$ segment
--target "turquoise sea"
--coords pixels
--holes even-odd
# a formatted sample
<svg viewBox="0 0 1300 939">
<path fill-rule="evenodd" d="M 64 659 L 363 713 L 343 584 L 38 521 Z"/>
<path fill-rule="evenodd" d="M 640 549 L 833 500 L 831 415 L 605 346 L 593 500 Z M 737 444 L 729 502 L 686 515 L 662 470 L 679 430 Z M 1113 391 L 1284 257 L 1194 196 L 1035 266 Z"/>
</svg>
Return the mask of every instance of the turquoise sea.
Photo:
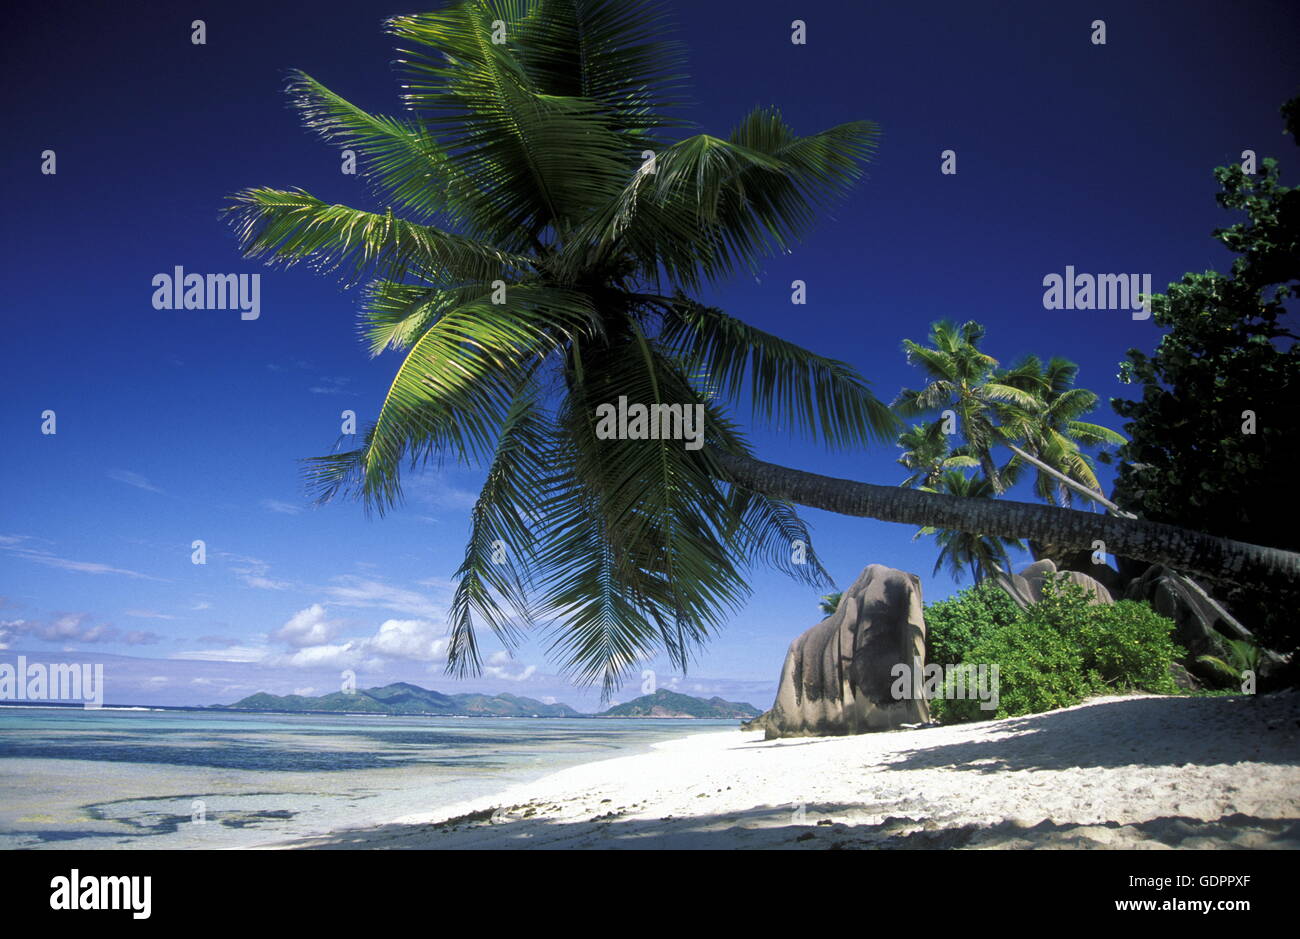
<svg viewBox="0 0 1300 939">
<path fill-rule="evenodd" d="M 340 715 L 305 715 L 149 710 L 0 707 L 0 848 L 231 848 L 271 843 L 348 827 L 361 827 L 487 795 L 573 765 L 646 751 L 656 742 L 695 733 L 735 731 L 738 720 L 683 720 L 444 718 Z"/>
</svg>

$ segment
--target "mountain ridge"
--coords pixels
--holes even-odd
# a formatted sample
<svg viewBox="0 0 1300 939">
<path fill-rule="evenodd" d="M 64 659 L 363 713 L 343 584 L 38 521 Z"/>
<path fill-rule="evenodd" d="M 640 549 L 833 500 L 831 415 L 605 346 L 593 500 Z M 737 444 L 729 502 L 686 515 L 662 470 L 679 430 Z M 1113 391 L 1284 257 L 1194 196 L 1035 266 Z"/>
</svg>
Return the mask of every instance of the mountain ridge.
<svg viewBox="0 0 1300 939">
<path fill-rule="evenodd" d="M 582 713 L 563 703 L 548 704 L 538 700 L 505 692 L 494 695 L 482 693 L 461 693 L 449 695 L 406 682 L 395 682 L 384 686 L 347 692 L 334 692 L 320 696 L 280 695 L 258 692 L 229 705 L 213 705 L 225 709 L 270 711 L 416 715 L 420 716 L 617 718 L 628 717 L 731 719 L 758 716 L 761 712 L 750 704 L 729 702 L 717 696 L 707 700 L 662 689 L 594 714 Z"/>
</svg>

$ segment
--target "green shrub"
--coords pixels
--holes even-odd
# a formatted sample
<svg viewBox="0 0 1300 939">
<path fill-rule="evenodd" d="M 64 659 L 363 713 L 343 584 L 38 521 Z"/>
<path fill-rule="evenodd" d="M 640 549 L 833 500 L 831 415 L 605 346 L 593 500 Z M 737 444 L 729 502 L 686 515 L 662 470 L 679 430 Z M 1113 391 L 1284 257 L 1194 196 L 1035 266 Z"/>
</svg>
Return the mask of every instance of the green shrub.
<svg viewBox="0 0 1300 939">
<path fill-rule="evenodd" d="M 961 591 L 953 597 L 928 605 L 925 610 L 926 634 L 926 661 L 943 665 L 955 664 L 964 661 L 969 649 L 978 641 L 1000 626 L 1008 625 L 1019 618 L 1020 610 L 1008 594 L 991 581 L 986 581 L 981 584 Z"/>
<path fill-rule="evenodd" d="M 932 700 L 931 714 L 941 721 L 984 720 L 1039 712 L 1077 704 L 1091 694 L 1135 690 L 1173 694 L 1179 692 L 1169 672 L 1171 663 L 1183 652 L 1169 638 L 1175 625 L 1143 603 L 1123 600 L 1113 605 L 1092 605 L 1084 588 L 1060 578 L 1045 585 L 1041 602 L 1021 611 L 1012 603 L 1010 611 L 998 605 L 987 584 L 927 609 L 927 634 L 930 630 L 930 610 L 938 608 L 938 629 L 933 631 L 933 662 L 946 666 L 955 660 L 970 665 L 998 665 L 999 694 L 997 710 L 982 710 L 978 699 Z"/>
<path fill-rule="evenodd" d="M 1155 693 L 1176 694 L 1179 690 L 1170 672 L 1170 663 L 1186 653 L 1170 639 L 1174 626 L 1172 621 L 1156 613 L 1148 604 L 1131 601 L 1120 601 L 1111 606 L 1095 606 L 1075 638 L 1085 655 L 1085 667 L 1096 672 L 1106 687 L 1115 691 L 1144 690 Z"/>
<path fill-rule="evenodd" d="M 1062 635 L 1047 617 L 1025 615 L 1008 625 L 997 628 L 969 650 L 965 663 L 976 665 L 998 665 L 999 694 L 997 710 L 982 710 L 980 700 L 944 700 L 940 709 L 946 720 L 985 720 L 1033 713 L 1076 704 L 1091 692 L 1093 685 L 1083 666 L 1083 657 L 1077 645 Z"/>
</svg>

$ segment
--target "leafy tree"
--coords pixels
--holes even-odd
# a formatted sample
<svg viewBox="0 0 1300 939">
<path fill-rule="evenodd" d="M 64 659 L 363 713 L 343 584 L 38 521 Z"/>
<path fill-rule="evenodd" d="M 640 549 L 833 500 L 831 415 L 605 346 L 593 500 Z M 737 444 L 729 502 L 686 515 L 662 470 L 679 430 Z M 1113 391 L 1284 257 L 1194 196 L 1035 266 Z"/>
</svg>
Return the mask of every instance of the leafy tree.
<svg viewBox="0 0 1300 939">
<path fill-rule="evenodd" d="M 1179 693 L 1169 668 L 1183 652 L 1170 638 L 1175 625 L 1143 603 L 1123 601 L 1113 604 L 1093 604 L 1082 587 L 1060 579 L 1045 584 L 1041 601 L 1024 609 L 995 616 L 962 650 L 962 665 L 998 665 L 999 707 L 986 712 L 974 698 L 941 700 L 934 709 L 945 720 L 981 720 L 1039 712 L 1080 703 L 1086 696 L 1136 690 L 1165 694 Z M 964 598 L 967 607 L 977 598 Z"/>
<path fill-rule="evenodd" d="M 1300 432 L 1300 355 L 1289 309 L 1300 283 L 1300 190 L 1280 184 L 1277 160 L 1265 157 L 1256 177 L 1234 164 L 1214 170 L 1222 189 L 1216 198 L 1223 208 L 1244 213 L 1244 220 L 1214 232 L 1215 239 L 1236 255 L 1230 272 L 1189 273 L 1151 300 L 1152 320 L 1166 331 L 1152 356 L 1132 348 L 1121 368 L 1121 380 L 1141 390 L 1139 399 L 1113 399 L 1114 411 L 1128 421 L 1114 497 L 1119 505 L 1148 519 L 1198 527 L 1211 534 L 1293 551 L 1300 548 L 1300 535 L 1286 506 L 1293 481 L 1293 454 Z M 1248 590 L 1215 572 L 1208 572 L 1212 590 L 1269 644 L 1286 651 L 1300 645 L 1294 581 L 1270 583 L 1270 591 Z M 1298 97 L 1287 105 L 1290 131 L 1295 134 Z"/>
</svg>

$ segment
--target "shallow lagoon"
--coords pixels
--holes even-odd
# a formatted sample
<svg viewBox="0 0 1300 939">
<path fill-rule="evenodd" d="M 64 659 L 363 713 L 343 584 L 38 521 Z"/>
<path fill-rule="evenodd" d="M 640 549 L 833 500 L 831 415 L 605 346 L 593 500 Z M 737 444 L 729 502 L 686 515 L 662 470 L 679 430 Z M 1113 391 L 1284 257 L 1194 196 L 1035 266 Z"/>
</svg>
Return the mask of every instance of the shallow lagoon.
<svg viewBox="0 0 1300 939">
<path fill-rule="evenodd" d="M 739 721 L 680 720 L 451 718 L 222 712 L 0 708 L 0 848 L 229 848 L 268 843 L 347 827 L 369 825 L 486 795 L 572 765 L 645 751 L 654 743 L 687 734 L 735 729 Z"/>
</svg>

